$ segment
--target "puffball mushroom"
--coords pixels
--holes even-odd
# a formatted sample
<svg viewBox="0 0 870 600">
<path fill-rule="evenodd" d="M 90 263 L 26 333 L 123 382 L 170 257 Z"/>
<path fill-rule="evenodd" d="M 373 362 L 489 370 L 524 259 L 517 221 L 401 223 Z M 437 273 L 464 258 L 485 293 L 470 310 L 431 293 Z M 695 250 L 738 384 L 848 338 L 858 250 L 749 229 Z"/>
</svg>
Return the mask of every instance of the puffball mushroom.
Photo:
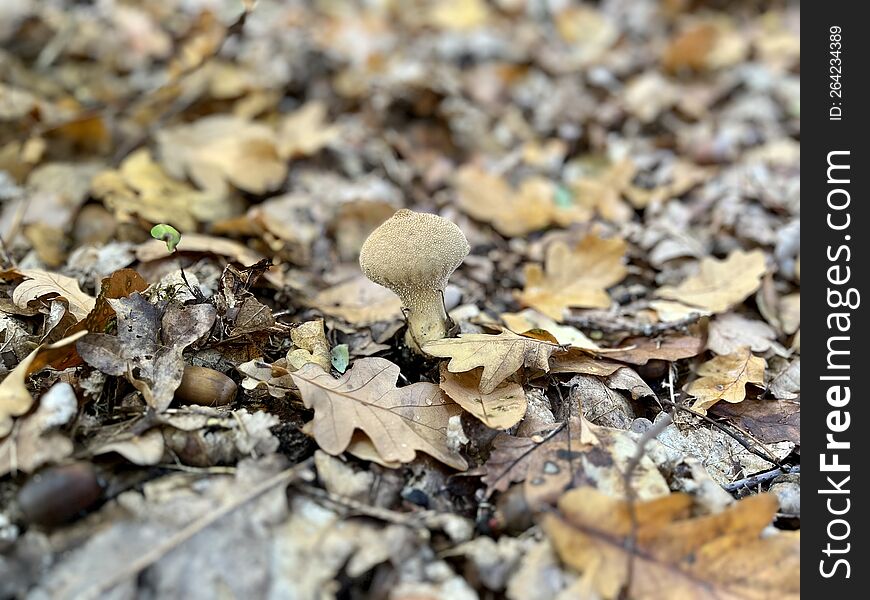
<svg viewBox="0 0 870 600">
<path fill-rule="evenodd" d="M 405 338 L 409 347 L 419 352 L 421 344 L 446 337 L 448 318 L 444 307 L 443 292 L 449 277 L 470 251 L 466 237 L 456 224 L 436 215 L 401 209 L 373 231 L 363 244 L 360 254 L 360 266 L 368 279 L 393 291 L 401 300 L 406 310 L 408 327 Z"/>
</svg>

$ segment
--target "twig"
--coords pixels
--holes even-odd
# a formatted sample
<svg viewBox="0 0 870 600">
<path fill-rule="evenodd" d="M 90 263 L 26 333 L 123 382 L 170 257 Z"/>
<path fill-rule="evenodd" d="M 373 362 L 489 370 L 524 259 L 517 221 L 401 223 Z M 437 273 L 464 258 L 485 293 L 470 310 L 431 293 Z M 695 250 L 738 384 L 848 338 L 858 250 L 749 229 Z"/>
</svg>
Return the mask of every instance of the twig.
<svg viewBox="0 0 870 600">
<path fill-rule="evenodd" d="M 659 400 L 677 409 L 688 413 L 700 418 L 736 441 L 748 451 L 766 461 L 779 467 L 784 467 L 782 461 L 776 458 L 765 446 L 759 445 L 764 451 L 763 453 L 756 449 L 745 439 L 722 424 L 709 417 L 679 403 L 671 400 L 659 398 Z"/>
<path fill-rule="evenodd" d="M 647 445 L 667 428 L 673 421 L 671 414 L 665 413 L 663 417 L 649 429 L 638 439 L 635 451 L 628 463 L 624 475 L 624 488 L 626 492 L 627 504 L 630 521 L 630 532 L 625 544 L 628 554 L 628 570 L 626 578 L 626 584 L 623 589 L 627 590 L 631 589 L 631 584 L 634 572 L 634 563 L 638 525 L 636 509 L 636 493 L 632 484 L 633 473 L 639 464 L 646 450 Z M 669 387 L 672 401 L 674 400 L 673 368 L 668 368 L 669 380 L 667 386 Z"/>
<path fill-rule="evenodd" d="M 359 514 L 389 523 L 405 526 L 417 530 L 424 529 L 425 516 L 432 511 L 423 511 L 415 513 L 405 514 L 372 506 L 345 496 L 336 495 L 312 485 L 298 484 L 293 487 L 299 491 L 319 500 L 325 501 L 351 510 Z"/>
<path fill-rule="evenodd" d="M 698 313 L 693 313 L 687 317 L 678 320 L 651 324 L 641 324 L 611 315 L 594 315 L 569 316 L 565 318 L 566 324 L 582 329 L 600 331 L 606 333 L 623 333 L 633 336 L 651 337 L 673 331 L 683 331 L 700 320 L 702 315 Z"/>
<path fill-rule="evenodd" d="M 308 460 L 283 471 L 256 485 L 239 497 L 235 498 L 214 511 L 202 516 L 147 552 L 107 579 L 99 582 L 83 591 L 78 597 L 85 599 L 100 598 L 116 586 L 133 577 L 159 560 L 172 550 L 222 518 L 274 488 L 291 482 L 301 477 L 304 472 L 310 468 L 312 462 Z"/>
<path fill-rule="evenodd" d="M 744 489 L 750 489 L 773 480 L 784 474 L 800 473 L 800 465 L 789 467 L 781 467 L 768 471 L 756 474 L 730 483 L 723 486 L 724 490 L 730 493 L 734 493 Z"/>
</svg>

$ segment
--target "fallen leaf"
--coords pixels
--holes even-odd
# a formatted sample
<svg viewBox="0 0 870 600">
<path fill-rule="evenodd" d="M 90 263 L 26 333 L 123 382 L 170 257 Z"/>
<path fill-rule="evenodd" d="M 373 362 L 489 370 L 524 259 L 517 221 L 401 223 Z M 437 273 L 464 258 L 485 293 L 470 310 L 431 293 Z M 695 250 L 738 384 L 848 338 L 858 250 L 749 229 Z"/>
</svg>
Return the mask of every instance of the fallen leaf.
<svg viewBox="0 0 870 600">
<path fill-rule="evenodd" d="M 491 224 L 498 232 L 507 237 L 523 236 L 546 227 L 551 223 L 554 208 L 552 199 L 554 188 L 550 182 L 541 178 L 531 178 L 522 182 L 516 191 L 502 177 L 487 172 L 473 165 L 466 165 L 459 170 L 456 176 L 457 204 L 467 214 L 475 219 Z"/>
<path fill-rule="evenodd" d="M 296 386 L 289 374 L 291 372 L 282 364 L 269 364 L 260 359 L 254 359 L 241 364 L 235 368 L 245 377 L 241 384 L 244 389 L 253 390 L 261 386 L 265 387 L 271 396 L 278 398 L 283 398 Z"/>
<path fill-rule="evenodd" d="M 58 297 L 67 301 L 70 311 L 77 320 L 83 320 L 95 306 L 95 298 L 83 292 L 75 279 L 58 274 L 36 269 L 26 269 L 18 271 L 26 278 L 13 290 L 12 297 L 14 303 L 23 308 L 30 302 L 34 300 Z"/>
<path fill-rule="evenodd" d="M 695 356 L 702 352 L 704 348 L 703 338 L 690 335 L 671 335 L 660 338 L 636 337 L 628 338 L 620 342 L 620 346 L 628 349 L 606 353 L 608 358 L 636 365 L 644 365 L 650 360 L 663 360 L 671 362 Z"/>
<path fill-rule="evenodd" d="M 654 294 L 658 297 L 683 303 L 688 306 L 716 313 L 723 312 L 745 299 L 759 288 L 762 277 L 766 271 L 765 256 L 761 250 L 746 252 L 736 249 L 725 259 L 706 258 L 701 261 L 698 273 L 688 278 L 678 286 L 667 286 L 659 288 Z"/>
<path fill-rule="evenodd" d="M 291 158 L 311 156 L 326 146 L 338 137 L 340 130 L 336 127 L 326 126 L 327 108 L 322 101 L 311 101 L 284 117 L 279 127 L 278 140 L 280 155 L 285 158 Z"/>
<path fill-rule="evenodd" d="M 550 373 L 572 373 L 601 376 L 605 377 L 611 375 L 624 366 L 623 364 L 594 356 L 588 352 L 575 348 L 571 348 L 566 352 L 553 355 L 550 362 Z"/>
<path fill-rule="evenodd" d="M 378 322 L 396 320 L 402 318 L 402 304 L 400 299 L 388 289 L 372 282 L 363 275 L 323 290 L 310 300 L 310 305 L 327 315 L 341 319 L 355 325 L 367 326 Z"/>
<path fill-rule="evenodd" d="M 518 313 L 501 313 L 500 318 L 512 331 L 522 334 L 534 329 L 541 329 L 551 334 L 560 345 L 566 345 L 587 350 L 599 350 L 600 348 L 581 331 L 573 327 L 560 325 L 548 317 L 530 309 L 526 309 Z"/>
<path fill-rule="evenodd" d="M 700 366 L 697 372 L 700 377 L 686 386 L 685 391 L 697 400 L 691 408 L 702 413 L 721 400 L 732 403 L 742 402 L 746 395 L 745 387 L 748 383 L 763 387 L 766 362 L 763 358 L 754 356 L 749 348 L 745 347 L 734 353 L 716 357 Z"/>
<path fill-rule="evenodd" d="M 287 364 L 295 370 L 300 368 L 307 363 L 315 363 L 328 373 L 331 367 L 331 355 L 330 346 L 326 337 L 322 318 L 300 324 L 289 332 L 291 339 L 296 348 L 287 353 Z"/>
<path fill-rule="evenodd" d="M 490 428 L 495 429 L 507 429 L 518 423 L 524 416 L 528 405 L 522 385 L 510 382 L 503 382 L 487 395 L 479 391 L 480 373 L 476 370 L 458 374 L 450 373 L 442 363 L 440 387 L 451 399 Z"/>
<path fill-rule="evenodd" d="M 25 384 L 28 376 L 42 369 L 48 365 L 60 355 L 66 352 L 66 346 L 79 340 L 86 332 L 80 332 L 49 345 L 41 345 L 34 350 L 17 365 L 0 383 L 0 439 L 4 438 L 12 430 L 13 418 L 25 414 L 32 407 L 34 400 Z"/>
<path fill-rule="evenodd" d="M 776 342 L 777 333 L 773 328 L 762 321 L 750 319 L 734 313 L 727 313 L 716 317 L 709 323 L 708 330 L 707 348 L 717 354 L 722 355 L 731 354 L 738 351 L 743 347 L 748 347 L 754 352 L 763 353 L 772 348 L 779 355 L 784 356 L 788 354 L 786 350 Z"/>
<path fill-rule="evenodd" d="M 421 347 L 426 354 L 443 358 L 450 358 L 447 369 L 452 373 L 461 373 L 483 366 L 479 389 L 482 394 L 490 394 L 506 379 L 523 367 L 545 372 L 549 371 L 549 356 L 562 348 L 554 343 L 533 339 L 505 330 L 497 335 L 479 334 L 462 334 L 457 338 L 447 338 L 426 343 Z"/>
<path fill-rule="evenodd" d="M 800 403 L 786 400 L 748 399 L 738 404 L 718 404 L 712 410 L 716 416 L 724 416 L 734 421 L 737 426 L 749 432 L 757 439 L 766 444 L 787 441 L 800 445 Z"/>
<path fill-rule="evenodd" d="M 216 315 L 214 307 L 208 304 L 186 306 L 171 304 L 168 308 L 150 303 L 137 292 L 128 297 L 108 300 L 117 317 L 117 335 L 90 333 L 78 342 L 77 347 L 80 356 L 90 365 L 108 375 L 125 376 L 141 390 L 148 405 L 158 412 L 164 412 L 173 400 L 174 393 L 181 381 L 184 369 L 183 350 L 211 330 Z"/>
<path fill-rule="evenodd" d="M 154 162 L 148 150 L 142 149 L 136 151 L 124 160 L 117 170 L 104 171 L 93 178 L 91 185 L 92 194 L 103 201 L 119 221 L 132 221 L 138 216 L 151 223 L 169 222 L 183 232 L 196 230 L 198 222 L 210 222 L 231 217 L 242 210 L 238 203 L 227 199 L 212 190 L 196 190 L 183 180 L 172 179 L 161 166 Z"/>
<path fill-rule="evenodd" d="M 569 307 L 608 308 L 612 301 L 605 290 L 623 279 L 627 272 L 623 263 L 627 245 L 625 241 L 617 238 L 605 239 L 591 233 L 573 248 L 560 241 L 552 243 L 547 249 L 544 268 L 536 264 L 527 265 L 525 269 L 526 287 L 517 297 L 523 305 L 532 307 L 556 321 L 561 320 Z"/>
<path fill-rule="evenodd" d="M 450 417 L 460 413 L 460 407 L 445 397 L 442 391 L 434 384 L 423 382 L 400 388 L 395 387 L 400 371 L 399 367 L 387 360 L 379 358 L 364 358 L 356 361 L 351 369 L 337 381 L 316 364 L 308 363 L 290 376 L 299 388 L 305 407 L 315 410 L 314 419 L 306 426 L 322 449 L 331 455 L 338 455 L 347 449 L 355 430 L 359 429 L 366 434 L 381 457 L 387 461 L 412 462 L 419 450 L 460 471 L 468 467 L 461 455 L 447 447 L 447 424 Z"/>
<path fill-rule="evenodd" d="M 792 400 L 800 397 L 800 356 L 789 364 L 789 366 L 775 377 L 768 388 L 769 393 L 779 400 Z"/>
<path fill-rule="evenodd" d="M 569 491 L 558 500 L 559 513 L 544 515 L 544 528 L 563 562 L 583 572 L 603 599 L 616 598 L 626 585 L 628 597 L 638 600 L 661 599 L 665 588 L 667 598 L 674 600 L 694 600 L 799 598 L 800 582 L 799 532 L 762 533 L 774 518 L 778 505 L 776 496 L 768 494 L 751 496 L 733 504 L 718 514 L 690 517 L 692 500 L 689 495 L 678 493 L 634 504 L 633 511 L 624 500 L 613 498 L 589 487 Z"/>
<path fill-rule="evenodd" d="M 622 200 L 623 193 L 629 188 L 636 173 L 636 166 L 629 160 L 622 160 L 606 166 L 601 166 L 599 160 L 591 159 L 581 163 L 589 169 L 571 185 L 577 203 L 582 207 L 595 211 L 607 220 L 618 223 L 628 222 L 635 212 Z"/>
<path fill-rule="evenodd" d="M 43 465 L 59 462 L 73 453 L 73 441 L 65 434 L 55 430 L 71 421 L 78 411 L 78 402 L 74 391 L 69 383 L 59 382 L 54 385 L 40 398 L 38 408 L 31 414 L 21 420 L 14 435 L 0 445 L 0 477 L 14 471 L 32 472 Z"/>
<path fill-rule="evenodd" d="M 287 165 L 280 152 L 279 141 L 273 131 L 265 125 L 230 115 L 211 115 L 192 123 L 158 130 L 156 136 L 161 163 L 168 172 L 179 180 L 188 176 L 203 190 L 225 197 L 229 194 L 229 184 L 249 193 L 262 194 L 280 187 L 287 175 Z"/>
<path fill-rule="evenodd" d="M 582 416 L 572 418 L 567 426 L 530 457 L 524 485 L 526 500 L 531 509 L 536 510 L 556 503 L 557 499 L 570 487 L 591 487 L 610 496 L 623 497 L 627 493 L 623 475 L 634 460 L 637 450 L 636 442 L 628 432 L 620 429 L 595 425 Z M 668 484 L 657 468 L 647 456 L 643 455 L 637 462 L 632 473 L 631 485 L 638 499 L 647 500 L 669 494 Z"/>
</svg>

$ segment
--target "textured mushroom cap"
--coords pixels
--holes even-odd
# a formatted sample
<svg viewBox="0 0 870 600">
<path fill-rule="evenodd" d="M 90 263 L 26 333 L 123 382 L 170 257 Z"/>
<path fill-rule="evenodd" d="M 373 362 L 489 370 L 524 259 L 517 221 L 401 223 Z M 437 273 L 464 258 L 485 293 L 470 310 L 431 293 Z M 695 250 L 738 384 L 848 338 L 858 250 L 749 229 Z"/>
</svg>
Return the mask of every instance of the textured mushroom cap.
<svg viewBox="0 0 870 600">
<path fill-rule="evenodd" d="M 401 209 L 372 232 L 363 245 L 360 254 L 360 266 L 367 277 L 374 282 L 392 290 L 404 300 L 417 296 L 420 289 L 443 290 L 450 275 L 460 264 L 470 250 L 466 237 L 456 224 L 436 215 Z"/>
</svg>

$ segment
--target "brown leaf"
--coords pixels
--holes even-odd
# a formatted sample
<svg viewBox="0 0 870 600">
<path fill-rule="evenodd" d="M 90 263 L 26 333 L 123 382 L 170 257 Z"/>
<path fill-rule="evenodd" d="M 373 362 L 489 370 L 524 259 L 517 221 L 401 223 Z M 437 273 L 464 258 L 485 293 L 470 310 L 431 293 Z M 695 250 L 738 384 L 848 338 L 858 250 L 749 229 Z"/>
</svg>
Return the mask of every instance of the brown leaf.
<svg viewBox="0 0 870 600">
<path fill-rule="evenodd" d="M 128 297 L 108 300 L 118 319 L 118 336 L 99 333 L 91 333 L 77 343 L 77 349 L 80 355 L 88 364 L 109 375 L 126 376 L 142 393 L 148 405 L 158 412 L 165 411 L 173 400 L 174 393 L 181 381 L 184 369 L 183 350 L 211 330 L 215 317 L 215 309 L 209 303 L 189 306 L 171 305 L 164 311 L 163 305 L 157 306 L 147 301 L 137 292 Z"/>
<path fill-rule="evenodd" d="M 459 406 L 450 401 L 436 385 L 424 382 L 401 388 L 395 387 L 400 371 L 398 366 L 382 358 L 365 358 L 356 361 L 351 369 L 337 380 L 313 363 L 306 364 L 290 376 L 299 388 L 305 406 L 315 411 L 314 419 L 306 426 L 322 449 L 331 455 L 338 455 L 348 448 L 355 430 L 361 430 L 366 434 L 381 457 L 386 461 L 412 462 L 417 451 L 421 451 L 459 470 L 464 470 L 468 467 L 461 455 L 447 446 L 447 425 L 450 417 L 461 413 Z"/>
<path fill-rule="evenodd" d="M 621 474 L 635 454 L 636 445 L 632 437 L 626 431 L 594 425 L 582 417 L 572 417 L 569 422 L 525 438 L 512 436 L 506 433 L 499 434 L 493 441 L 493 450 L 485 465 L 485 474 L 481 480 L 487 485 L 487 498 L 495 491 L 506 491 L 512 482 L 525 481 L 525 495 L 530 508 L 537 509 L 554 502 L 569 487 L 575 485 L 590 485 L 612 494 L 624 494 L 624 483 Z M 644 456 L 637 465 L 633 481 L 637 494 L 642 498 L 652 498 L 668 493 L 667 484 L 649 458 Z"/>
<path fill-rule="evenodd" d="M 307 363 L 313 363 L 319 365 L 327 374 L 331 369 L 331 360 L 330 345 L 327 341 L 322 318 L 300 324 L 290 331 L 290 336 L 295 348 L 289 351 L 286 358 L 289 365 L 294 371 Z"/>
<path fill-rule="evenodd" d="M 603 599 L 616 598 L 624 586 L 628 586 L 627 596 L 636 600 L 661 599 L 665 588 L 670 600 L 766 600 L 799 598 L 800 578 L 799 532 L 779 532 L 762 536 L 762 532 L 771 522 L 779 505 L 775 496 L 768 494 L 750 496 L 728 507 L 722 513 L 690 518 L 691 496 L 678 493 L 633 505 L 637 528 L 633 530 L 631 513 L 627 503 L 590 488 L 571 490 L 559 499 L 559 513 L 544 516 L 544 527 L 563 562 L 583 572 Z"/>
<path fill-rule="evenodd" d="M 125 159 L 117 169 L 105 171 L 93 178 L 91 185 L 92 194 L 103 201 L 119 221 L 129 221 L 138 216 L 151 223 L 169 222 L 183 232 L 195 230 L 198 222 L 210 222 L 230 217 L 241 210 L 236 202 L 232 202 L 213 191 L 196 190 L 182 179 L 173 179 L 152 158 L 148 150 L 142 149 L 135 152 Z"/>
<path fill-rule="evenodd" d="M 402 313 L 402 304 L 400 299 L 388 289 L 372 282 L 362 275 L 348 281 L 326 289 L 317 294 L 310 302 L 311 306 L 330 316 L 336 317 L 355 325 L 366 326 L 379 322 L 401 319 Z"/>
<path fill-rule="evenodd" d="M 748 347 L 754 352 L 763 353 L 772 348 L 780 355 L 787 355 L 786 351 L 776 341 L 777 333 L 772 327 L 762 321 L 750 319 L 734 313 L 729 313 L 718 316 L 709 323 L 708 332 L 707 348 L 717 354 L 722 355 L 730 354 L 738 351 L 743 347 Z"/>
<path fill-rule="evenodd" d="M 25 414 L 32 406 L 34 400 L 25 384 L 28 376 L 44 368 L 59 356 L 66 352 L 66 347 L 80 339 L 86 333 L 80 332 L 52 344 L 39 346 L 20 362 L 0 383 L 0 439 L 4 438 L 12 430 L 13 418 Z"/>
<path fill-rule="evenodd" d="M 560 325 L 548 317 L 532 309 L 526 309 L 518 313 L 503 313 L 499 316 L 509 329 L 517 333 L 525 334 L 531 330 L 536 329 L 547 331 L 561 345 L 567 345 L 588 350 L 599 350 L 600 348 L 581 331 L 573 327 Z"/>
<path fill-rule="evenodd" d="M 552 243 L 547 249 L 544 268 L 536 264 L 527 265 L 525 269 L 526 287 L 517 297 L 523 305 L 532 307 L 553 319 L 560 321 L 569 307 L 606 308 L 610 306 L 611 300 L 605 289 L 623 280 L 627 272 L 623 263 L 627 245 L 625 241 L 617 238 L 605 239 L 591 233 L 573 248 L 560 241 Z"/>
<path fill-rule="evenodd" d="M 434 356 L 451 359 L 447 366 L 450 373 L 461 373 L 483 366 L 479 389 L 484 394 L 489 394 L 507 378 L 524 367 L 544 372 L 549 372 L 549 356 L 562 348 L 554 343 L 528 338 L 506 330 L 497 335 L 479 334 L 462 334 L 457 338 L 447 338 L 426 343 L 422 348 L 425 353 Z"/>
<path fill-rule="evenodd" d="M 620 363 L 595 357 L 587 352 L 576 348 L 571 348 L 567 352 L 555 354 L 551 359 L 550 368 L 550 372 L 555 373 L 572 373 L 601 376 L 609 376 L 624 366 Z"/>
<path fill-rule="evenodd" d="M 746 252 L 736 249 L 725 259 L 706 258 L 701 261 L 698 273 L 688 278 L 678 286 L 666 286 L 656 290 L 656 296 L 669 300 L 675 300 L 689 307 L 694 307 L 713 312 L 723 312 L 745 299 L 759 288 L 762 277 L 766 271 L 765 257 L 763 251 L 757 250 Z"/>
<path fill-rule="evenodd" d="M 477 370 L 456 374 L 450 373 L 442 362 L 440 387 L 451 399 L 492 429 L 507 429 L 518 423 L 524 416 L 528 405 L 522 385 L 510 382 L 504 382 L 487 395 L 479 391 L 480 377 L 481 373 Z"/>
<path fill-rule="evenodd" d="M 487 172 L 473 165 L 466 165 L 459 170 L 456 177 L 457 203 L 464 212 L 475 219 L 491 224 L 498 232 L 507 237 L 523 236 L 546 227 L 552 222 L 556 209 L 553 202 L 554 185 L 547 180 L 540 177 L 525 179 L 515 191 L 502 177 Z"/>
<path fill-rule="evenodd" d="M 156 134 L 161 162 L 166 170 L 177 179 L 184 179 L 187 175 L 202 189 L 220 196 L 227 196 L 230 185 L 255 194 L 262 194 L 280 187 L 287 175 L 287 164 L 281 155 L 277 135 L 265 125 L 230 115 L 210 115 L 192 123 L 159 130 Z"/>
<path fill-rule="evenodd" d="M 754 437 L 764 443 L 774 443 L 784 441 L 800 444 L 800 403 L 786 400 L 774 400 L 748 399 L 738 404 L 717 404 L 712 410 L 717 416 L 721 415 L 732 419 L 740 428 L 750 432 Z"/>
<path fill-rule="evenodd" d="M 699 378 L 689 384 L 685 389 L 687 393 L 697 399 L 691 408 L 703 412 L 721 400 L 732 403 L 742 402 L 746 395 L 745 387 L 748 383 L 763 387 L 766 362 L 763 358 L 754 356 L 749 348 L 744 347 L 733 354 L 718 356 L 707 362 L 702 364 L 698 369 Z"/>
<path fill-rule="evenodd" d="M 527 504 L 534 510 L 556 503 L 557 499 L 570 487 L 589 486 L 611 496 L 624 496 L 626 492 L 623 474 L 636 454 L 637 444 L 628 432 L 620 429 L 595 425 L 582 415 L 569 420 L 570 430 L 567 426 L 530 457 L 528 470 L 524 485 Z M 669 494 L 668 484 L 648 456 L 644 455 L 638 462 L 632 475 L 632 485 L 635 493 L 639 499 L 650 499 Z"/>
<path fill-rule="evenodd" d="M 650 360 L 663 360 L 671 362 L 695 356 L 702 352 L 704 348 L 704 343 L 702 338 L 690 335 L 673 335 L 660 338 L 634 337 L 623 340 L 619 345 L 630 349 L 611 352 L 607 353 L 608 358 L 636 365 L 644 365 Z"/>
<path fill-rule="evenodd" d="M 84 319 L 95 306 L 95 298 L 83 292 L 75 279 L 58 274 L 36 269 L 26 269 L 19 272 L 27 279 L 18 284 L 12 294 L 12 298 L 16 305 L 26 307 L 29 302 L 38 299 L 57 297 L 65 299 L 68 303 L 70 311 L 78 321 Z"/>
</svg>

